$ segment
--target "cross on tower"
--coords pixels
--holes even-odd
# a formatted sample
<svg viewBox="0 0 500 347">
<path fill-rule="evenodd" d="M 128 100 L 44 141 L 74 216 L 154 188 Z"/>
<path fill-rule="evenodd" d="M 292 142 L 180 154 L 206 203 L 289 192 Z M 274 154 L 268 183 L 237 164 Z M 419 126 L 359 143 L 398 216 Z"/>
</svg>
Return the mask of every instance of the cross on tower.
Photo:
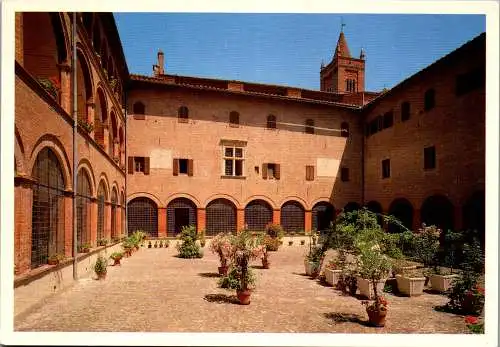
<svg viewBox="0 0 500 347">
<path fill-rule="evenodd" d="M 345 27 L 346 25 L 343 20 L 343 17 L 341 17 L 341 32 L 343 32 L 344 25 Z"/>
</svg>

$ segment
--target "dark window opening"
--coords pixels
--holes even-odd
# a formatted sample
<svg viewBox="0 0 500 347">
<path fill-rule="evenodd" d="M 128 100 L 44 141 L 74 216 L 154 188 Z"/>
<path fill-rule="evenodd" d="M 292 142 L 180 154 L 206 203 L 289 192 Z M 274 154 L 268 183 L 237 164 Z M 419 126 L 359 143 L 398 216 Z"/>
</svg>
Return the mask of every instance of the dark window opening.
<svg viewBox="0 0 500 347">
<path fill-rule="evenodd" d="M 408 102 L 403 102 L 401 106 L 401 119 L 403 122 L 409 120 L 410 116 L 410 103 Z"/>
<path fill-rule="evenodd" d="M 145 172 L 145 158 L 143 157 L 134 157 L 134 162 L 135 172 Z"/>
<path fill-rule="evenodd" d="M 382 178 L 389 178 L 390 176 L 390 159 L 386 159 L 382 161 Z"/>
<path fill-rule="evenodd" d="M 239 160 L 236 160 L 235 163 L 235 176 L 242 176 L 243 174 L 243 161 Z"/>
<path fill-rule="evenodd" d="M 385 113 L 383 119 L 383 128 L 385 129 L 391 127 L 392 127 L 393 123 L 393 112 L 392 110 Z"/>
<path fill-rule="evenodd" d="M 230 125 L 236 126 L 239 125 L 239 113 L 234 111 L 230 113 L 229 117 L 229 121 Z"/>
<path fill-rule="evenodd" d="M 341 168 L 341 180 L 342 182 L 346 182 L 349 181 L 349 168 Z"/>
<path fill-rule="evenodd" d="M 133 113 L 135 114 L 144 115 L 145 113 L 145 105 L 141 102 L 137 102 L 133 104 Z"/>
<path fill-rule="evenodd" d="M 179 159 L 179 173 L 182 174 L 188 174 L 188 159 Z"/>
<path fill-rule="evenodd" d="M 424 169 L 428 170 L 429 169 L 434 169 L 436 166 L 436 157 L 435 146 L 431 146 L 431 147 L 424 148 Z"/>
<path fill-rule="evenodd" d="M 347 122 L 343 122 L 341 125 L 341 136 L 344 137 L 349 137 L 349 124 Z"/>
<path fill-rule="evenodd" d="M 428 111 L 435 107 L 435 91 L 434 89 L 430 89 L 426 91 L 424 97 L 424 107 L 425 111 Z"/>
<path fill-rule="evenodd" d="M 185 106 L 180 106 L 178 110 L 178 122 L 183 122 L 183 123 L 188 121 L 189 115 L 189 111 L 187 107 Z"/>
<path fill-rule="evenodd" d="M 310 119 L 307 119 L 305 123 L 306 127 L 305 128 L 305 132 L 309 134 L 314 134 L 314 120 Z"/>
</svg>

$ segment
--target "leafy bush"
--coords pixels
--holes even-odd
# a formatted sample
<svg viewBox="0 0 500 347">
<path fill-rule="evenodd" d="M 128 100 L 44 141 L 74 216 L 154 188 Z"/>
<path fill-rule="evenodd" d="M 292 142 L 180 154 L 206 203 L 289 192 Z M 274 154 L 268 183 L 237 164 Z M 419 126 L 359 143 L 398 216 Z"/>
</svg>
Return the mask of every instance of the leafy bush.
<svg viewBox="0 0 500 347">
<path fill-rule="evenodd" d="M 277 224 L 270 223 L 267 225 L 265 230 L 266 234 L 273 238 L 282 239 L 282 238 L 284 235 L 284 231 L 281 225 Z"/>
<path fill-rule="evenodd" d="M 107 272 L 107 265 L 108 265 L 107 261 L 104 257 L 100 256 L 99 255 L 94 266 L 94 270 L 96 274 L 103 274 Z"/>
<path fill-rule="evenodd" d="M 246 277 L 245 281 L 242 281 L 242 273 L 241 268 L 232 266 L 229 270 L 227 275 L 221 278 L 218 283 L 221 288 L 237 290 L 244 290 L 241 283 L 246 282 L 246 288 L 250 289 L 255 287 L 255 274 L 249 267 L 246 272 Z"/>
<path fill-rule="evenodd" d="M 231 234 L 227 233 L 218 233 L 212 240 L 209 246 L 210 251 L 215 254 L 219 256 L 221 266 L 226 266 L 230 256 L 231 251 L 231 247 L 230 238 Z"/>
<path fill-rule="evenodd" d="M 437 262 L 436 256 L 440 246 L 440 230 L 433 226 L 428 227 L 424 226 L 415 236 L 414 244 L 415 256 L 422 262 L 425 267 L 428 267 L 432 265 L 436 266 Z"/>
<path fill-rule="evenodd" d="M 199 245 L 196 243 L 198 236 L 195 226 L 191 225 L 189 226 L 184 226 L 181 231 L 180 235 L 180 239 L 183 240 L 181 244 L 178 243 L 176 247 L 179 252 L 179 258 L 203 258 L 203 253 Z"/>
</svg>

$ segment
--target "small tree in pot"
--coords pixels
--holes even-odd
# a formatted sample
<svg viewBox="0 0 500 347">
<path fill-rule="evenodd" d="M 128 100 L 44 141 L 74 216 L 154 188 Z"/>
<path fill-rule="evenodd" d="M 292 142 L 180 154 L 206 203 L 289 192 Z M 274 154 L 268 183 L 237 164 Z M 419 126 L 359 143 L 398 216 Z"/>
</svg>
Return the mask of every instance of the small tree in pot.
<svg viewBox="0 0 500 347">
<path fill-rule="evenodd" d="M 231 251 L 231 244 L 230 240 L 231 234 L 227 233 L 218 233 L 211 241 L 209 247 L 210 251 L 215 254 L 219 255 L 220 266 L 218 269 L 219 274 L 225 276 L 228 272 L 228 260 L 230 259 Z"/>
<path fill-rule="evenodd" d="M 266 245 L 268 251 L 277 251 L 279 247 L 279 246 L 282 242 L 283 234 L 284 236 L 284 231 L 281 225 L 277 224 L 269 223 L 266 227 L 265 231 L 267 235 L 271 238 L 270 241 L 267 246 Z"/>
<path fill-rule="evenodd" d="M 179 258 L 203 258 L 203 253 L 200 247 L 196 242 L 198 235 L 197 231 L 195 226 L 191 225 L 189 226 L 183 226 L 181 232 L 180 237 L 183 242 L 177 245 L 177 249 L 179 252 Z"/>
<path fill-rule="evenodd" d="M 100 255 L 99 255 L 94 266 L 94 270 L 97 275 L 98 279 L 104 279 L 106 278 L 107 270 L 107 266 L 108 264 L 106 259 Z"/>
</svg>

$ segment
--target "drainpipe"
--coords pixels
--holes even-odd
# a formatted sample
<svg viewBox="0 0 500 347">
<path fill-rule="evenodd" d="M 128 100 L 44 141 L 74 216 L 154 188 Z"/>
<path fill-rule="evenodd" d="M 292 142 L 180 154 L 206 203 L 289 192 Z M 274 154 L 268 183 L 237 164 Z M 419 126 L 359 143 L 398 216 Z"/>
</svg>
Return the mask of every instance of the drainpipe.
<svg viewBox="0 0 500 347">
<path fill-rule="evenodd" d="M 77 70 L 76 37 L 76 12 L 73 12 L 72 39 L 72 61 L 73 59 L 72 66 L 73 94 L 73 165 L 73 234 L 73 243 L 72 241 L 73 249 L 73 279 L 78 280 L 77 263 L 77 225 L 76 210 L 77 212 L 76 203 L 77 181 L 77 141 Z"/>
<path fill-rule="evenodd" d="M 127 137 L 127 103 L 128 105 L 127 96 L 127 91 L 125 87 L 123 92 L 124 94 L 124 107 L 125 129 L 125 135 L 124 133 L 125 141 L 125 191 L 124 195 L 125 213 L 125 235 L 129 236 L 128 235 L 128 218 L 127 189 L 128 164 Z"/>
</svg>

